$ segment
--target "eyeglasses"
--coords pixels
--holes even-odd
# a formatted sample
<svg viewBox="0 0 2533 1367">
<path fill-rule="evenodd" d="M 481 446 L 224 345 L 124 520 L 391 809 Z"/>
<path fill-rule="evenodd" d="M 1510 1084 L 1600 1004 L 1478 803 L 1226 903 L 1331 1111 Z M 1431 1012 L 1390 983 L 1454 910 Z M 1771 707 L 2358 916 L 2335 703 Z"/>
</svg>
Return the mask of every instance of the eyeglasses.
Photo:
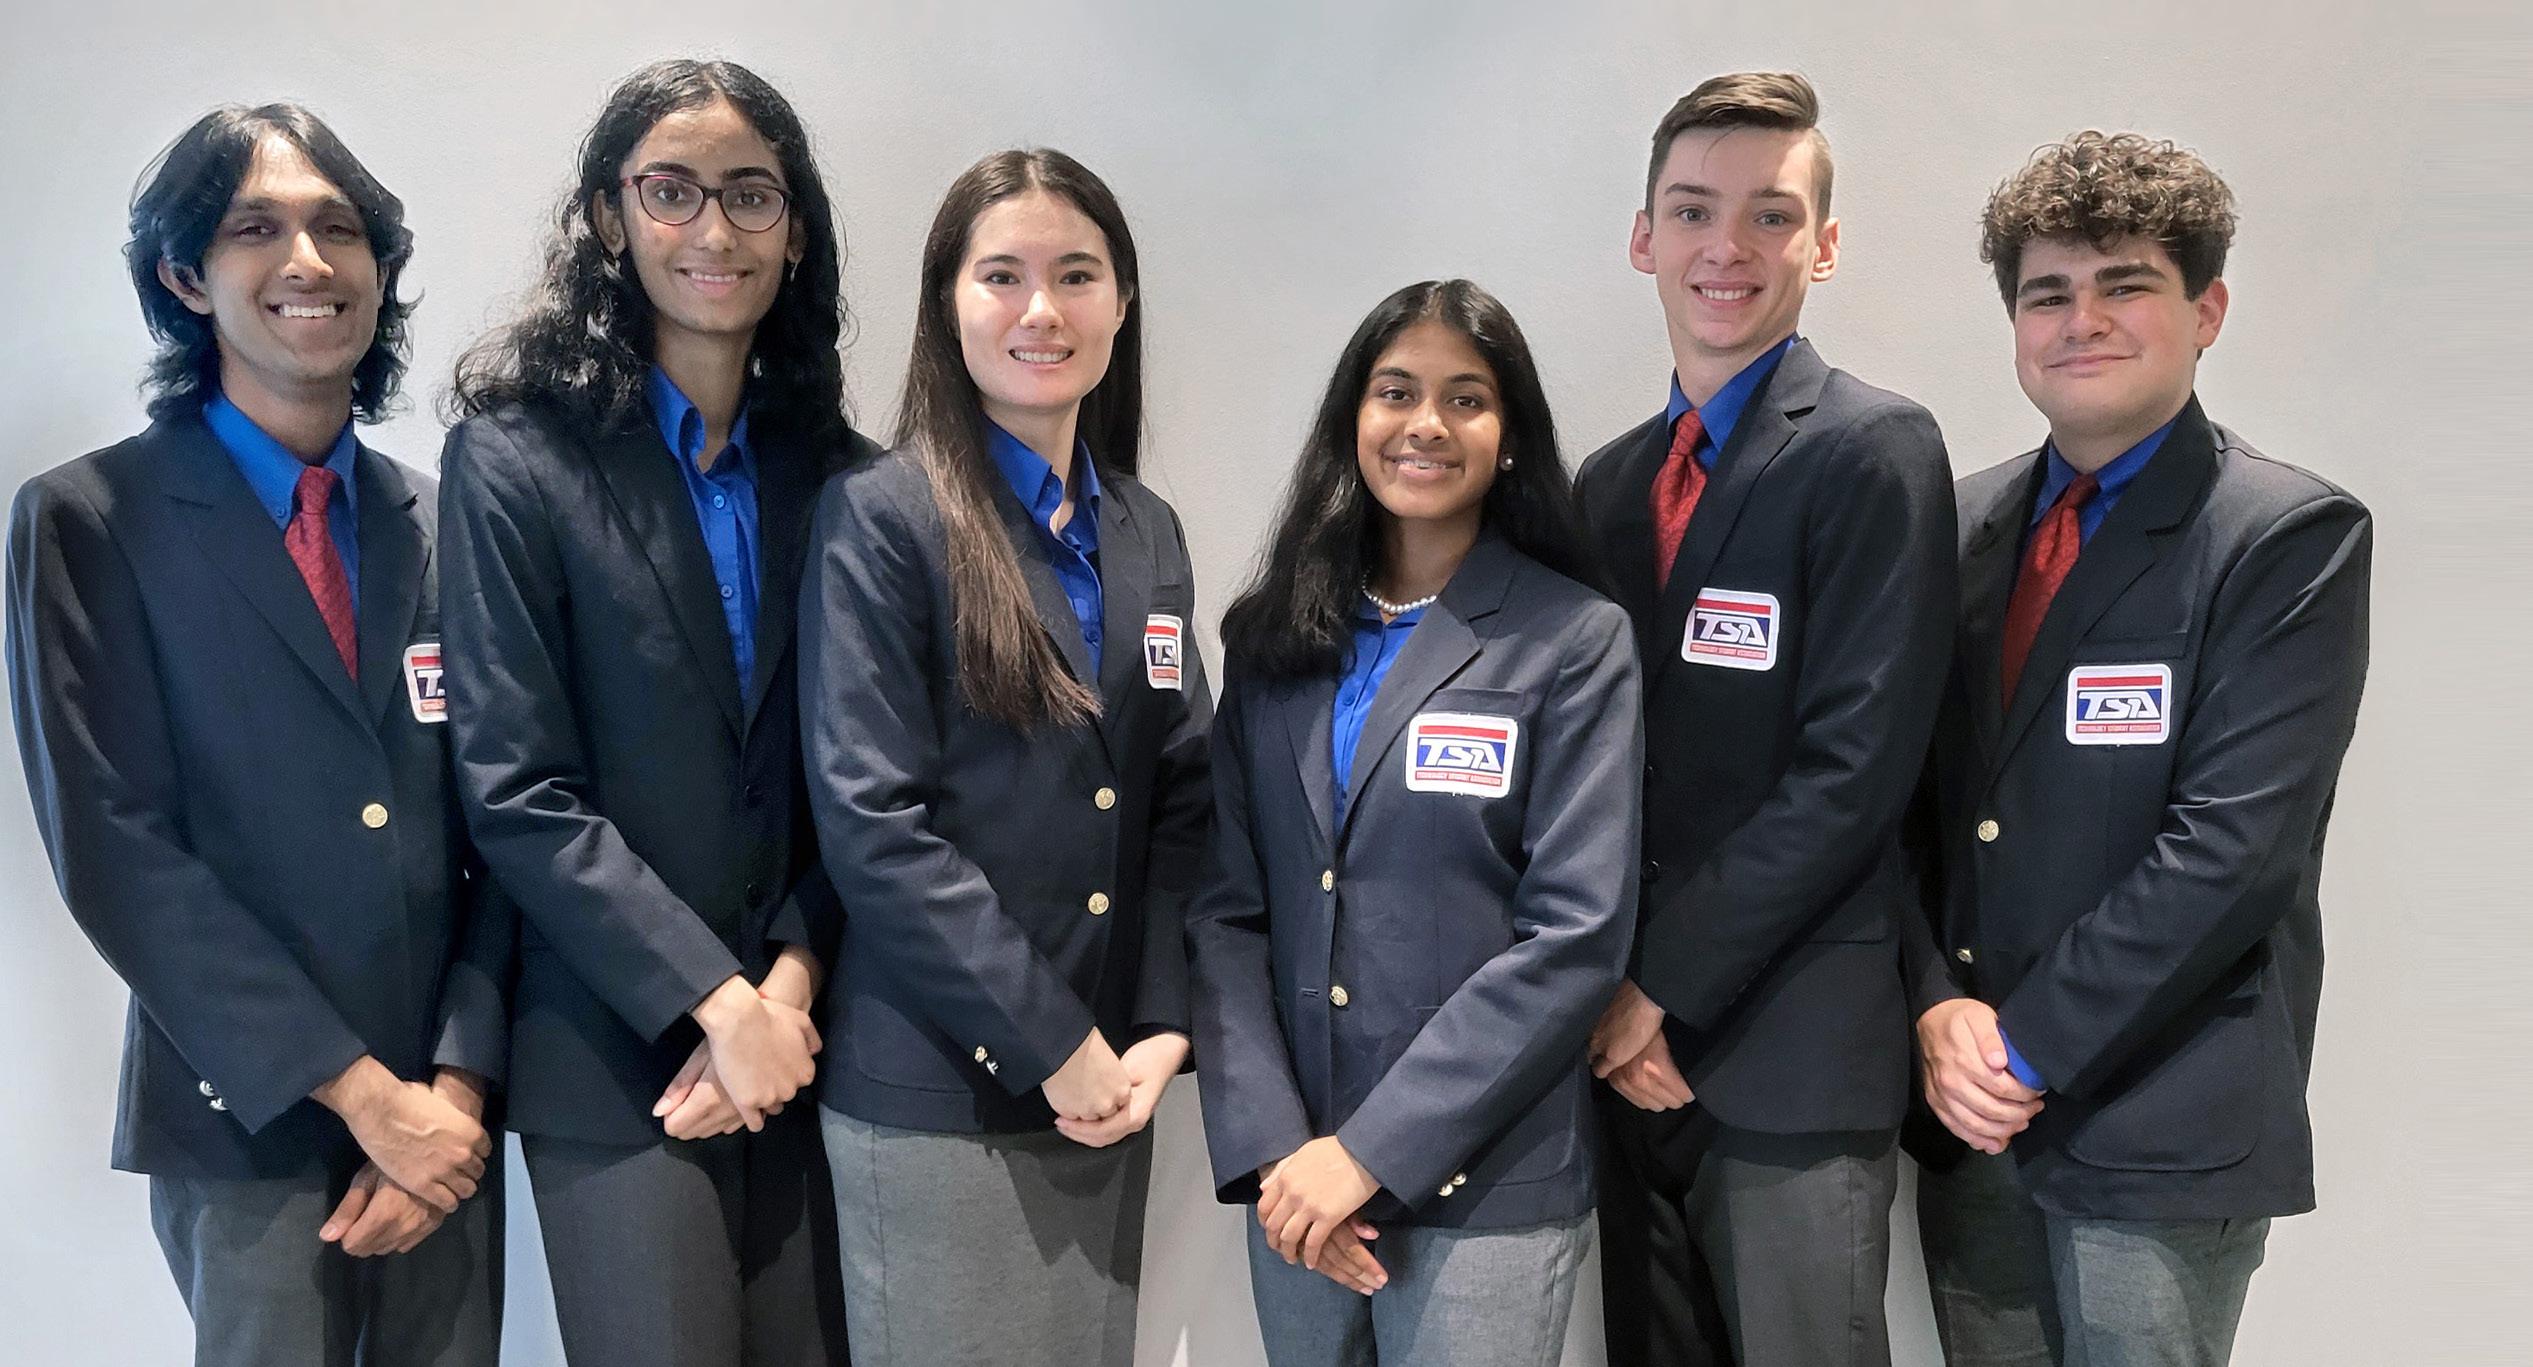
<svg viewBox="0 0 2533 1367">
<path fill-rule="evenodd" d="M 741 231 L 755 233 L 770 230 L 782 221 L 788 209 L 789 193 L 770 184 L 752 180 L 710 189 L 682 175 L 653 171 L 620 180 L 620 186 L 632 189 L 646 216 L 665 226 L 682 226 L 695 220 L 709 201 L 719 200 L 729 224 Z"/>
</svg>

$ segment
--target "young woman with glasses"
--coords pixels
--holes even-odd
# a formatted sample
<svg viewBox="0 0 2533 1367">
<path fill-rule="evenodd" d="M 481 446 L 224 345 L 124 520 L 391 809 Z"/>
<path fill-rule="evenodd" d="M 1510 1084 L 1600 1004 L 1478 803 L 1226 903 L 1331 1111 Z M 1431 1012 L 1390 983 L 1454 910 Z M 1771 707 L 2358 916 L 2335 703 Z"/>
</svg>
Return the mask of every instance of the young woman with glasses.
<svg viewBox="0 0 2533 1367">
<path fill-rule="evenodd" d="M 821 1022 L 834 1043 L 820 1077 L 856 1363 L 907 1367 L 1037 1363 L 1121 1367 L 1132 1362 L 1153 1107 L 1188 1055 L 1181 903 L 1194 880 L 1209 804 L 1204 744 L 1210 709 L 1201 663 L 1186 643 L 1195 608 L 1188 554 L 1174 511 L 1137 478 L 1142 404 L 1139 284 L 1135 246 L 1114 196 L 1094 174 L 1058 151 L 990 155 L 954 181 L 929 231 L 896 451 L 846 470 L 821 495 L 801 632 L 811 791 L 823 855 L 850 917 Z"/>
<path fill-rule="evenodd" d="M 791 636 L 809 512 L 826 471 L 867 444 L 846 425 L 840 375 L 839 245 L 831 209 L 799 117 L 764 80 L 729 62 L 664 61 L 616 88 L 581 148 L 579 172 L 524 313 L 461 360 L 440 488 L 444 651 L 458 784 L 494 897 L 517 917 L 519 956 L 509 1044 L 508 1125 L 521 1134 L 568 1357 L 611 1367 L 825 1363 L 842 1353 L 830 1199 L 813 1106 L 797 1102 L 822 1043 L 808 1012 L 833 953 L 841 917 L 817 860 L 803 791 Z"/>
</svg>

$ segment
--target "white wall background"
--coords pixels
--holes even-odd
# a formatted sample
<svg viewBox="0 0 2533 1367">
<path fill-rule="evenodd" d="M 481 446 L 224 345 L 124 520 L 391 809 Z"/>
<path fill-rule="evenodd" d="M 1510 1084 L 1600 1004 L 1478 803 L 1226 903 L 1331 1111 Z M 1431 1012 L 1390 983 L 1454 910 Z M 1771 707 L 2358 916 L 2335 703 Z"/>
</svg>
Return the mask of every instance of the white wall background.
<svg viewBox="0 0 2533 1367">
<path fill-rule="evenodd" d="M 2011 382 L 2007 328 L 1973 248 L 1983 194 L 2038 144 L 2085 125 L 2144 128 L 2201 149 L 2242 198 L 2232 318 L 2201 379 L 2209 410 L 2261 446 L 2354 488 L 2379 516 L 2373 685 L 2338 807 L 2326 894 L 2331 971 L 2315 1084 L 2322 1211 L 2278 1226 L 2241 1335 L 2242 1363 L 2525 1362 L 2520 1235 L 2503 1220 L 2526 1210 L 2522 1102 L 2481 1103 L 2527 1026 L 2520 908 L 2526 753 L 2502 681 L 2523 661 L 2522 498 L 2511 490 L 2529 432 L 2523 395 L 2523 47 L 2411 5 L 1955 5 L 1906 18 L 1869 4 L 1146 4 L 520 4 L 21 7 L 0 50 L 0 125 L 14 189 L 0 235 L 0 486 L 135 430 L 145 337 L 117 256 L 135 173 L 205 106 L 290 96 L 313 104 L 408 205 L 419 242 L 412 407 L 370 440 L 426 468 L 439 446 L 432 410 L 454 354 L 523 284 L 576 143 L 615 77 L 664 54 L 743 60 L 789 93 L 815 131 L 848 236 L 854 403 L 884 430 L 904 361 L 919 235 L 950 176 L 981 153 L 1021 141 L 1064 147 L 1105 175 L 1128 206 L 1145 259 L 1153 479 L 1190 526 L 1209 629 L 1246 569 L 1328 364 L 1360 314 L 1399 283 L 1465 273 L 1500 293 L 1528 328 L 1575 459 L 1658 403 L 1666 364 L 1656 300 L 1622 255 L 1652 121 L 1687 86 L 1720 69 L 1792 65 L 1824 90 L 1847 254 L 1804 327 L 1835 362 L 1932 407 L 1964 472 L 2027 449 L 2041 429 Z M 123 993 L 60 908 L 16 783 L 0 781 L 0 1038 L 12 1042 L 0 1114 L 0 1360 L 39 1364 L 173 1362 L 185 1356 L 186 1321 L 147 1228 L 145 1182 L 105 1168 Z M 1236 1214 L 1210 1204 L 1189 1088 L 1166 1108 L 1144 1306 L 1145 1364 L 1257 1362 Z M 520 1199 L 511 1286 L 512 1361 L 559 1363 L 531 1219 Z M 1905 1199 L 1891 1293 L 1902 1362 L 1936 1361 Z M 1586 1287 L 1569 1362 L 1597 1363 L 1598 1290 Z"/>
</svg>

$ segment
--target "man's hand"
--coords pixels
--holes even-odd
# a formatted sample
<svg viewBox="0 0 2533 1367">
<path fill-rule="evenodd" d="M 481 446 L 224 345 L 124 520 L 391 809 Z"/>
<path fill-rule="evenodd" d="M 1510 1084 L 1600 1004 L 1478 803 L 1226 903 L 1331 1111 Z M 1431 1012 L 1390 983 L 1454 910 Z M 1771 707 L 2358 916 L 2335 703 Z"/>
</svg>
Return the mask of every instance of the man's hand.
<svg viewBox="0 0 2533 1367">
<path fill-rule="evenodd" d="M 712 1070 L 743 1124 L 752 1132 L 762 1130 L 766 1116 L 775 1114 L 815 1077 L 814 1057 L 823 1046 L 815 1026 L 800 1008 L 764 997 L 742 977 L 734 974 L 697 1005 L 691 1014 L 704 1029 Z"/>
<path fill-rule="evenodd" d="M 407 1253 L 440 1227 L 446 1215 L 387 1180 L 375 1163 L 368 1163 L 355 1174 L 344 1197 L 319 1231 L 319 1240 L 337 1244 L 345 1254 L 359 1258 Z"/>
<path fill-rule="evenodd" d="M 1146 1129 L 1168 1084 L 1185 1061 L 1190 1045 L 1186 1035 L 1166 1031 L 1132 1045 L 1119 1060 L 1129 1082 L 1129 1099 L 1117 1112 L 1102 1121 L 1077 1121 L 1058 1115 L 1055 1127 L 1067 1137 L 1088 1147 L 1105 1147 Z"/>
<path fill-rule="evenodd" d="M 1694 1093 L 1676 1066 L 1665 1035 L 1658 1029 L 1642 1051 L 1632 1058 L 1607 1071 L 1606 1079 L 1621 1096 L 1640 1109 L 1651 1111 L 1668 1111 L 1686 1106 L 1694 1100 Z"/>
<path fill-rule="evenodd" d="M 1368 1296 L 1387 1286 L 1386 1271 L 1373 1256 L 1368 1245 L 1379 1236 L 1371 1223 L 1357 1216 L 1346 1221 L 1333 1232 L 1324 1247 L 1316 1271 L 1346 1289 Z"/>
<path fill-rule="evenodd" d="M 446 1215 L 475 1193 L 492 1149 L 491 1139 L 477 1119 L 441 1094 L 436 1085 L 400 1080 L 374 1058 L 366 1055 L 310 1095 L 343 1119 L 361 1149 L 387 1180 Z"/>
<path fill-rule="evenodd" d="M 712 1069 L 709 1043 L 700 1043 L 654 1105 L 652 1114 L 663 1121 L 664 1132 L 671 1138 L 685 1140 L 707 1138 L 735 1132 L 744 1123 Z"/>
<path fill-rule="evenodd" d="M 1935 1005 L 1920 1016 L 1916 1026 L 1926 1100 L 1944 1126 L 1976 1150 L 1993 1155 L 2003 1153 L 2013 1136 L 2023 1131 L 2044 1106 L 2040 1095 L 2013 1077 L 1994 1008 L 1972 998 L 1958 998 Z"/>
<path fill-rule="evenodd" d="M 1624 981 L 1600 1018 L 1589 1037 L 1589 1055 L 1596 1077 L 1606 1078 L 1621 1066 L 1642 1055 L 1650 1043 L 1660 1037 L 1665 1013 L 1631 981 Z"/>
<path fill-rule="evenodd" d="M 1059 1118 L 1083 1122 L 1104 1121 L 1124 1109 L 1130 1101 L 1131 1083 L 1121 1061 L 1095 1025 L 1067 1061 L 1041 1084 L 1042 1093 Z"/>
<path fill-rule="evenodd" d="M 1318 1271 L 1327 1243 L 1379 1189 L 1379 1184 L 1333 1135 L 1312 1140 L 1275 1165 L 1262 1183 L 1258 1213 L 1270 1244 L 1289 1264 L 1297 1262 Z"/>
</svg>

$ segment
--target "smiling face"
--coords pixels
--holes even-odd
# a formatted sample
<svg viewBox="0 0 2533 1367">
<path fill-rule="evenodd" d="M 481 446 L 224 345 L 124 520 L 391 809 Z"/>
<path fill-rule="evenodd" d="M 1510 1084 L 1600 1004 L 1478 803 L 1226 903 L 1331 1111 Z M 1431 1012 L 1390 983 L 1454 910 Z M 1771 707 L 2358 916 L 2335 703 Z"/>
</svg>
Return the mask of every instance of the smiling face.
<svg viewBox="0 0 2533 1367">
<path fill-rule="evenodd" d="M 222 391 L 251 408 L 259 395 L 289 404 L 348 402 L 356 369 L 375 342 L 382 297 L 381 271 L 359 212 L 348 197 L 285 137 L 269 134 L 258 144 L 251 167 L 234 194 L 195 272 L 161 261 L 158 276 L 190 310 L 211 318 L 218 343 Z"/>
<path fill-rule="evenodd" d="M 2161 244 L 2134 236 L 2100 248 L 2080 239 L 2038 238 L 2024 245 L 2012 313 L 2017 379 L 2028 398 L 2048 419 L 2060 452 L 2081 468 L 2096 469 L 2177 414 L 2193 390 L 2198 354 L 2215 342 L 2226 312 L 2227 294 L 2223 280 L 2212 281 L 2196 300 L 2186 297 L 2179 268 Z"/>
<path fill-rule="evenodd" d="M 1420 322 L 1405 329 L 1375 358 L 1356 416 L 1357 466 L 1376 501 L 1395 519 L 1439 524 L 1474 534 L 1482 515 L 1483 503 L 1496 478 L 1502 442 L 1503 414 L 1496 375 L 1468 338 L 1456 330 L 1436 322 Z"/>
<path fill-rule="evenodd" d="M 1688 130 L 1676 136 L 1654 181 L 1652 209 L 1638 212 L 1630 244 L 1630 263 L 1655 279 L 1684 386 L 1714 388 L 1795 330 L 1808 286 L 1828 280 L 1836 269 L 1837 220 L 1823 220 L 1816 210 L 1816 144 L 1809 131 L 1734 127 Z"/>
<path fill-rule="evenodd" d="M 1114 343 L 1131 301 L 1120 286 L 1105 236 L 1087 215 L 1063 198 L 1035 189 L 994 203 L 979 215 L 969 231 L 967 251 L 950 286 L 964 362 L 988 417 L 1016 435 L 1068 422 L 1079 403 L 1107 374 Z"/>
<path fill-rule="evenodd" d="M 594 226 L 612 253 L 630 252 L 637 275 L 654 310 L 655 346 L 668 350 L 688 341 L 746 344 L 774 303 L 786 265 L 802 256 L 798 217 L 788 213 L 769 230 L 749 233 L 734 227 L 722 203 L 708 203 L 688 223 L 662 224 L 638 204 L 634 188 L 621 187 L 593 196 L 590 209 Z M 719 99 L 670 113 L 653 126 L 619 167 L 619 179 L 663 172 L 726 194 L 745 194 L 750 186 L 788 190 L 776 151 L 731 103 Z"/>
</svg>

